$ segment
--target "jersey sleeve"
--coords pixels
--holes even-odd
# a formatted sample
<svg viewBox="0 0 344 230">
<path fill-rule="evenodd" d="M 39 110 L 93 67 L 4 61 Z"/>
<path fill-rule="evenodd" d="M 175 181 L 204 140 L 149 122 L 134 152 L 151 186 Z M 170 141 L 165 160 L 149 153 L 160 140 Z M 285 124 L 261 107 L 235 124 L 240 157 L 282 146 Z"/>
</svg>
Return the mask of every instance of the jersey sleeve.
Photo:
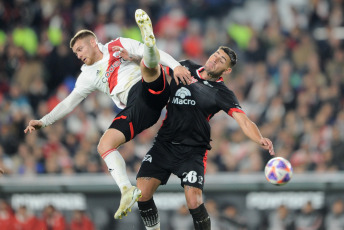
<svg viewBox="0 0 344 230">
<path fill-rule="evenodd" d="M 124 48 L 131 54 L 132 54 L 135 56 L 143 57 L 144 45 L 144 44 L 137 41 L 129 38 L 125 38 L 121 37 L 120 40 L 121 43 L 123 47 Z M 173 58 L 172 56 L 165 52 L 161 50 L 159 50 L 160 58 L 160 62 L 162 65 L 170 67 L 172 69 L 173 69 L 178 66 L 180 66 L 180 63 Z"/>
<path fill-rule="evenodd" d="M 121 43 L 124 49 L 125 49 L 131 54 L 135 56 L 143 57 L 143 53 L 144 45 L 141 43 L 133 39 L 127 38 L 125 38 L 121 37 L 120 40 Z"/>
<path fill-rule="evenodd" d="M 88 77 L 86 72 L 82 72 L 79 76 L 76 82 L 75 87 L 71 93 L 63 100 L 49 113 L 42 118 L 41 117 L 42 124 L 43 122 L 43 127 L 50 125 L 54 123 L 69 113 L 84 99 L 92 92 L 96 89 L 94 85 Z"/>
<path fill-rule="evenodd" d="M 43 122 L 43 127 L 45 127 L 54 123 L 72 111 L 84 98 L 82 95 L 80 95 L 75 89 L 63 100 L 49 113 L 42 118 L 41 117 L 42 124 Z"/>
<path fill-rule="evenodd" d="M 224 86 L 222 86 L 220 90 L 218 92 L 216 98 L 216 102 L 217 104 L 220 108 L 222 110 L 232 117 L 232 113 L 234 112 L 245 113 L 239 104 L 238 100 L 233 92 L 226 87 Z"/>
<path fill-rule="evenodd" d="M 175 60 L 172 56 L 161 50 L 159 50 L 160 58 L 160 63 L 163 65 L 170 67 L 171 69 L 175 69 L 174 68 L 181 65 L 178 61 Z"/>
<path fill-rule="evenodd" d="M 83 72 L 79 75 L 79 76 L 76 82 L 74 90 L 75 91 L 80 94 L 83 98 L 85 98 L 91 93 L 96 90 L 95 87 L 93 83 L 90 79 L 93 79 L 87 77 L 87 73 Z"/>
</svg>

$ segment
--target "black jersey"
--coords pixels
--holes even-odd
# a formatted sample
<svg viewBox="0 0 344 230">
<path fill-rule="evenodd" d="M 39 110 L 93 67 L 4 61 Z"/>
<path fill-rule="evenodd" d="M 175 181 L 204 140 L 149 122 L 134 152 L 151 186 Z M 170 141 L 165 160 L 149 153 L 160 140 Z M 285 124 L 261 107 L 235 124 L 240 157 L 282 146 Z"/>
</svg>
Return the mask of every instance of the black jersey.
<svg viewBox="0 0 344 230">
<path fill-rule="evenodd" d="M 170 85 L 171 93 L 169 101 L 167 105 L 167 112 L 161 128 L 158 133 L 157 140 L 169 141 L 174 144 L 178 144 L 203 147 L 210 149 L 210 128 L 209 121 L 213 116 L 216 113 L 222 110 L 231 116 L 233 111 L 239 112 L 243 112 L 234 93 L 225 86 L 222 77 L 216 81 L 209 81 L 202 79 L 200 74 L 205 68 L 188 60 L 180 62 L 180 63 L 191 71 L 192 81 L 190 85 L 177 84 L 172 80 Z"/>
</svg>

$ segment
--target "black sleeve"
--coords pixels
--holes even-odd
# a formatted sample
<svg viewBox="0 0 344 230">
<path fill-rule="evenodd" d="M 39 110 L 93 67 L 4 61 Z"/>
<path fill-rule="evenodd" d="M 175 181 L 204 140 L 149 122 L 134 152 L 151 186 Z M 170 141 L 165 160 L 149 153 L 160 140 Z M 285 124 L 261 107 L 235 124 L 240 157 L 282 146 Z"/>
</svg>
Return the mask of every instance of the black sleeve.
<svg viewBox="0 0 344 230">
<path fill-rule="evenodd" d="M 244 113 L 244 112 L 241 107 L 238 100 L 233 91 L 229 90 L 226 86 L 222 85 L 217 93 L 218 94 L 216 97 L 216 103 L 219 107 L 222 110 L 232 117 L 232 112 L 239 112 Z"/>
</svg>

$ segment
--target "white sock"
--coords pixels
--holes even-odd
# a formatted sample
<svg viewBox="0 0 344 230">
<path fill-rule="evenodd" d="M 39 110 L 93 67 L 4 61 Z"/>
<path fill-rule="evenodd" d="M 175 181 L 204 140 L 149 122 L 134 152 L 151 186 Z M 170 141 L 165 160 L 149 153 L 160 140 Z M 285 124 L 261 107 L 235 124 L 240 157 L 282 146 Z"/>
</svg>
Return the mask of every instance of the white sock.
<svg viewBox="0 0 344 230">
<path fill-rule="evenodd" d="M 150 227 L 146 226 L 146 229 L 149 230 L 160 230 L 160 222 L 155 225 Z"/>
<path fill-rule="evenodd" d="M 153 47 L 149 47 L 145 45 L 144 46 L 144 50 L 143 57 L 144 65 L 149 68 L 154 68 L 159 65 L 160 57 L 159 52 L 155 44 Z"/>
<path fill-rule="evenodd" d="M 112 149 L 101 155 L 104 160 L 112 176 L 119 187 L 121 191 L 121 193 L 123 193 L 124 187 L 128 188 L 132 187 L 131 183 L 126 172 L 126 165 L 124 160 L 120 153 L 116 149 Z"/>
</svg>

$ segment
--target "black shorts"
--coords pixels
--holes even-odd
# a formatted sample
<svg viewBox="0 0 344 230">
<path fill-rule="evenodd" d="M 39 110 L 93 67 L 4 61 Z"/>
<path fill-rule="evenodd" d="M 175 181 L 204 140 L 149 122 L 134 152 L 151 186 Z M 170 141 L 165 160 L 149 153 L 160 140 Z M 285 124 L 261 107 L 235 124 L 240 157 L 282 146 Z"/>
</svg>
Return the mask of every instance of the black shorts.
<svg viewBox="0 0 344 230">
<path fill-rule="evenodd" d="M 119 113 L 113 121 L 109 128 L 114 128 L 120 131 L 125 135 L 126 141 L 133 139 L 139 133 L 155 124 L 158 120 L 161 114 L 161 111 L 166 105 L 170 95 L 170 88 L 166 78 L 166 74 L 160 66 L 161 72 L 159 77 L 153 82 L 148 83 L 142 80 L 136 83 L 130 90 L 128 96 L 127 106 Z"/>
<path fill-rule="evenodd" d="M 144 177 L 151 177 L 160 180 L 162 185 L 166 184 L 171 174 L 172 173 L 178 176 L 181 180 L 181 186 L 187 185 L 193 187 L 203 190 L 204 184 L 204 178 L 206 171 L 207 149 L 202 147 L 184 146 L 186 145 L 173 144 L 169 142 L 156 141 L 153 146 L 143 159 L 140 169 L 137 175 L 137 178 Z"/>
</svg>

